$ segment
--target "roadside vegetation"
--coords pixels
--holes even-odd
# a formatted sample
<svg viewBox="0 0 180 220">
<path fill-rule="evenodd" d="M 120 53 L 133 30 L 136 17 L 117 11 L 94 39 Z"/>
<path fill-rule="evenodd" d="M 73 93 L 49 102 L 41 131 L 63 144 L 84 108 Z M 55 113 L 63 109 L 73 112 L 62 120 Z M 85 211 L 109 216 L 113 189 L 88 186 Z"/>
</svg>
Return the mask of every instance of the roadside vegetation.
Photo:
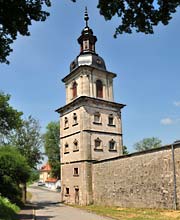
<svg viewBox="0 0 180 220">
<path fill-rule="evenodd" d="M 113 218 L 119 220 L 180 220 L 180 211 L 169 210 L 153 209 L 148 209 L 128 208 L 110 207 L 106 207 L 100 206 L 91 205 L 89 206 L 76 206 L 74 207 L 80 208 L 86 210 L 90 212 L 93 212 L 99 215 L 100 215 Z"/>
<path fill-rule="evenodd" d="M 58 121 L 56 122 L 51 121 L 48 125 L 47 125 L 45 134 L 43 136 L 43 140 L 44 144 L 45 152 L 48 158 L 48 163 L 50 164 L 51 168 L 51 177 L 55 178 L 60 179 L 60 149 L 59 145 L 60 135 L 60 125 Z"/>
<path fill-rule="evenodd" d="M 0 196 L 0 219 L 9 220 L 15 219 L 16 215 L 18 212 L 19 211 L 19 207 L 12 203 L 6 198 Z"/>
<path fill-rule="evenodd" d="M 14 215 L 21 209 L 17 207 L 22 205 L 25 201 L 26 197 L 26 193 L 27 183 L 31 183 L 39 178 L 39 174 L 37 170 L 37 166 L 41 161 L 43 157 L 41 152 L 42 146 L 42 136 L 40 130 L 39 122 L 31 116 L 26 119 L 22 118 L 23 113 L 13 108 L 9 103 L 10 99 L 10 95 L 4 93 L 0 91 L 0 219 L 7 220 L 12 220 Z"/>
<path fill-rule="evenodd" d="M 10 201 L 14 203 L 19 204 L 21 203 L 22 193 L 21 187 L 20 185 L 24 184 L 29 180 L 30 176 L 30 168 L 27 163 L 26 159 L 22 156 L 16 148 L 11 146 L 1 146 L 0 149 L 0 192 L 3 197 L 7 197 Z"/>
</svg>

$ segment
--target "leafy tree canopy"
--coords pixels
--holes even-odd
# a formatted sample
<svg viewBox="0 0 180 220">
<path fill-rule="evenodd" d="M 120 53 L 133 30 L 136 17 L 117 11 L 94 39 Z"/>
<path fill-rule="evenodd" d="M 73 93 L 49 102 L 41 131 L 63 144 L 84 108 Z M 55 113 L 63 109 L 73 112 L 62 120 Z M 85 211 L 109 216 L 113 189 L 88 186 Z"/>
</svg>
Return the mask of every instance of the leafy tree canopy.
<svg viewBox="0 0 180 220">
<path fill-rule="evenodd" d="M 150 137 L 152 138 L 145 138 L 142 140 L 134 144 L 134 147 L 136 151 L 141 151 L 150 149 L 155 148 L 161 147 L 161 141 L 160 139 L 155 137 Z"/>
<path fill-rule="evenodd" d="M 7 56 L 9 55 L 12 50 L 10 46 L 17 37 L 18 34 L 25 36 L 30 36 L 29 27 L 32 23 L 32 21 L 45 21 L 49 13 L 43 10 L 43 5 L 50 6 L 50 0 L 0 0 L 0 62 L 3 63 L 9 63 L 8 59 L 7 61 Z"/>
<path fill-rule="evenodd" d="M 120 25 L 116 29 L 114 36 L 116 38 L 118 34 L 127 33 L 132 33 L 133 28 L 138 32 L 142 32 L 146 34 L 152 34 L 154 31 L 153 27 L 158 25 L 160 23 L 167 25 L 180 4 L 180 0 L 125 0 L 99 0 L 97 6 L 99 9 L 101 15 L 103 15 L 106 20 L 111 20 L 115 16 L 120 17 Z M 9 63 L 7 58 L 12 50 L 10 46 L 17 37 L 18 34 L 25 36 L 30 36 L 29 27 L 33 21 L 45 21 L 50 14 L 42 9 L 44 5 L 49 6 L 50 8 L 51 4 L 50 0 L 0 0 L 0 63 Z M 76 2 L 76 0 L 72 0 L 70 1 Z"/>
<path fill-rule="evenodd" d="M 20 153 L 25 157 L 27 161 L 29 166 L 33 169 L 36 169 L 37 164 L 39 164 L 42 158 L 42 154 L 41 150 L 42 144 L 42 138 L 40 132 L 40 126 L 38 121 L 30 116 L 29 116 L 27 120 L 23 120 L 22 125 L 20 128 L 16 129 L 17 130 L 11 134 L 10 141 L 11 145 L 12 145 L 16 146 Z"/>
<path fill-rule="evenodd" d="M 127 33 L 132 33 L 133 28 L 138 32 L 142 32 L 146 34 L 150 34 L 154 33 L 153 26 L 157 26 L 160 22 L 161 23 L 166 26 L 172 18 L 172 14 L 176 12 L 177 9 L 180 4 L 180 0 L 143 0 L 99 0 L 97 7 L 99 8 L 101 16 L 102 14 L 106 20 L 111 20 L 115 16 L 120 17 L 120 25 L 116 29 L 114 36 L 116 38 L 118 34 Z M 76 0 L 71 1 L 76 2 Z"/>
<path fill-rule="evenodd" d="M 11 107 L 9 103 L 10 97 L 10 95 L 7 95 L 1 92 L 0 93 L 0 143 L 4 143 L 5 141 L 5 136 L 6 138 L 13 129 L 18 129 L 22 124 L 21 115 L 24 113 L 20 112 L 19 112 L 12 107 Z"/>
<path fill-rule="evenodd" d="M 61 178 L 60 177 L 60 150 L 59 145 L 60 131 L 60 127 L 59 122 L 51 122 L 47 125 L 46 129 L 46 133 L 44 135 L 44 140 L 45 152 L 48 157 L 49 163 L 51 165 L 52 171 L 51 173 L 53 177 Z"/>
<path fill-rule="evenodd" d="M 19 184 L 27 182 L 30 176 L 30 168 L 27 163 L 26 159 L 21 155 L 15 147 L 7 146 L 3 146 L 1 147 L 0 148 L 0 189 L 1 195 L 8 198 L 13 202 L 19 202 L 21 199 L 21 191 L 19 185 Z"/>
<path fill-rule="evenodd" d="M 123 146 L 123 155 L 125 155 L 129 154 L 128 148 L 125 146 Z"/>
</svg>

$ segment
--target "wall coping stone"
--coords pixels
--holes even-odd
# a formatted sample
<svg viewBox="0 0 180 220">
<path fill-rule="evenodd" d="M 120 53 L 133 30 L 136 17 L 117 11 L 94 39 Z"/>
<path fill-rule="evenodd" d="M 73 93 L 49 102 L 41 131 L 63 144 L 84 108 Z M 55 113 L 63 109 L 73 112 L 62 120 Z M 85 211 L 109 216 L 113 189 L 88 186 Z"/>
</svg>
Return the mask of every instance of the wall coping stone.
<svg viewBox="0 0 180 220">
<path fill-rule="evenodd" d="M 173 145 L 175 150 L 175 148 L 180 148 L 180 143 L 172 143 L 174 144 L 167 145 L 157 148 L 155 148 L 151 149 L 138 152 L 134 152 L 126 155 L 123 155 L 111 158 L 100 160 L 92 162 L 94 163 L 94 164 L 107 162 L 115 160 L 128 158 L 138 156 L 152 153 L 166 150 L 170 149 L 172 146 Z"/>
</svg>

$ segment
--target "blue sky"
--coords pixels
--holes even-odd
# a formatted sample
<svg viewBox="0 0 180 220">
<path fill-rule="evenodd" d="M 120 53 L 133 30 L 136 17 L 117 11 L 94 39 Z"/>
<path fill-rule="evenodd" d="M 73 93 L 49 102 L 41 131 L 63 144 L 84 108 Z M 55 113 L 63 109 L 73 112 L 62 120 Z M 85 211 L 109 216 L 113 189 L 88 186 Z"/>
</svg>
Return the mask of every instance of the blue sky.
<svg viewBox="0 0 180 220">
<path fill-rule="evenodd" d="M 135 33 L 130 35 L 126 34 L 120 36 L 116 39 L 113 38 L 113 34 L 118 23 L 118 18 L 114 18 L 110 21 L 106 22 L 103 17 L 99 15 L 98 9 L 96 7 L 97 1 L 80 0 L 75 4 L 70 1 L 64 0 L 53 0 L 52 6 L 49 10 L 51 15 L 46 22 L 37 23 L 33 23 L 30 29 L 31 37 L 19 37 L 13 45 L 14 52 L 9 56 L 10 65 L 0 64 L 0 89 L 6 93 L 11 94 L 11 104 L 15 108 L 24 112 L 24 117 L 30 115 L 39 120 L 43 133 L 47 124 L 51 121 L 59 120 L 59 115 L 53 111 L 65 104 L 65 89 L 61 79 L 69 73 L 69 64 L 79 53 L 79 47 L 77 40 L 84 26 L 84 22 L 83 18 L 85 5 L 88 8 L 90 20 L 89 25 L 93 30 L 98 39 L 96 46 L 96 52 L 104 58 L 108 70 L 117 73 L 114 84 L 115 101 L 127 105 L 122 112 L 122 116 L 124 144 L 133 152 L 133 144 L 144 138 L 153 136 L 161 139 L 163 144 L 168 144 L 180 138 L 180 76 L 179 72 L 180 68 L 180 31 L 179 26 L 180 14 L 180 10 L 174 15 L 172 20 L 168 26 L 160 26 L 155 29 L 155 35 L 147 35 Z"/>
</svg>

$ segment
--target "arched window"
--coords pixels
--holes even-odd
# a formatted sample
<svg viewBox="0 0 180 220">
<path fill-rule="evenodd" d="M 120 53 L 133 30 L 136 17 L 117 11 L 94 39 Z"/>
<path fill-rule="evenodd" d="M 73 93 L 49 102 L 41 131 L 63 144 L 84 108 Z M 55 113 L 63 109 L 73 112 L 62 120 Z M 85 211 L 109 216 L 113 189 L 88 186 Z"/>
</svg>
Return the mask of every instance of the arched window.
<svg viewBox="0 0 180 220">
<path fill-rule="evenodd" d="M 96 83 L 96 97 L 101 98 L 103 98 L 103 85 L 101 80 L 97 80 Z"/>
<path fill-rule="evenodd" d="M 77 83 L 75 81 L 72 86 L 72 91 L 73 95 L 72 93 L 73 97 L 73 98 L 77 97 Z"/>
</svg>

